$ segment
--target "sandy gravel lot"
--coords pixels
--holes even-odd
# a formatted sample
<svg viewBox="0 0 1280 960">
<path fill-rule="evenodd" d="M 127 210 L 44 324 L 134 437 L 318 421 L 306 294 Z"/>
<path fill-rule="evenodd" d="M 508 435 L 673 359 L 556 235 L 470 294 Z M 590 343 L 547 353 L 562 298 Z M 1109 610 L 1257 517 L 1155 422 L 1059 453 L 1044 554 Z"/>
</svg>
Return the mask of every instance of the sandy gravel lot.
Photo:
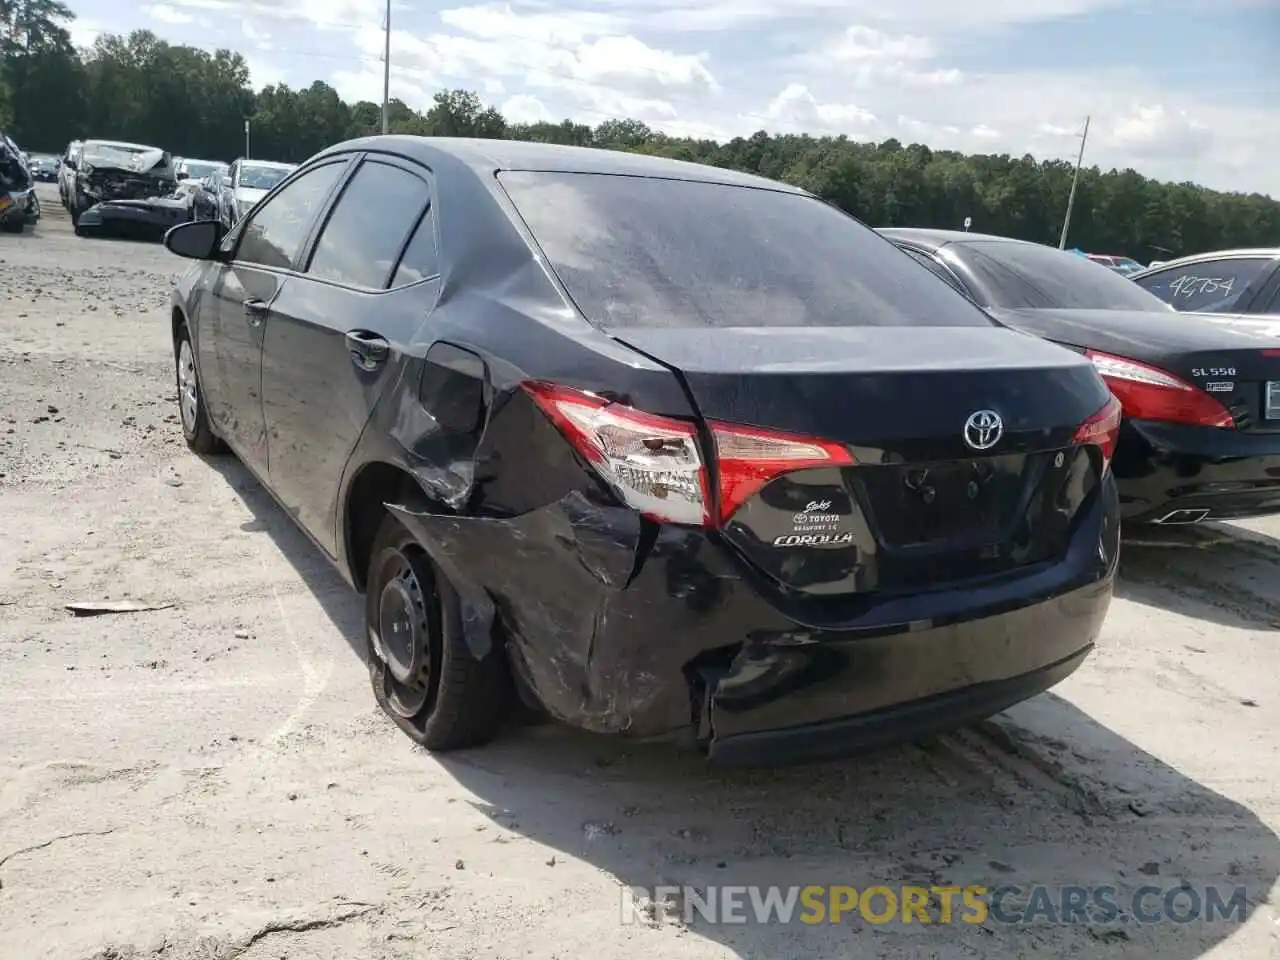
<svg viewBox="0 0 1280 960">
<path fill-rule="evenodd" d="M 0 242 L 0 960 L 391 960 L 395 958 L 847 958 L 1130 957 L 1253 960 L 1280 956 L 1280 839 L 1280 522 L 1216 526 L 1125 548 L 1122 579 L 1099 652 L 1064 685 L 981 728 L 868 760 L 791 771 L 716 774 L 663 748 L 620 745 L 545 726 L 518 731 L 487 750 L 438 760 L 414 748 L 375 708 L 358 650 L 359 602 L 234 460 L 208 464 L 187 453 L 176 420 L 167 316 L 168 283 L 182 265 L 157 246 L 76 239 L 55 198 L 46 191 L 46 218 L 33 233 Z M 1246 886 L 1250 913 L 1246 923 L 1064 925 L 712 925 L 671 916 L 623 924 L 621 888 L 662 883 L 707 884 L 1116 884 L 1124 896 L 1143 884 Z M 127 598 L 171 605 L 151 612 L 74 619 L 64 604 Z"/>
</svg>

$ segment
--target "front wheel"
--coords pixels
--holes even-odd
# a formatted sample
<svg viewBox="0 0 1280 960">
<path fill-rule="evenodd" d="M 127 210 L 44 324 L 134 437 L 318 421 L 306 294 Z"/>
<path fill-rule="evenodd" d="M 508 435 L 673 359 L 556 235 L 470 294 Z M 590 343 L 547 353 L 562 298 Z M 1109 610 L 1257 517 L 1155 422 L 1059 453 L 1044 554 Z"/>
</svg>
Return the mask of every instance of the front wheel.
<svg viewBox="0 0 1280 960">
<path fill-rule="evenodd" d="M 378 705 L 416 742 L 432 751 L 444 752 L 482 745 L 494 739 L 509 715 L 515 698 L 505 651 L 495 645 L 482 660 L 472 655 L 464 635 L 459 599 L 452 585 L 405 527 L 389 514 L 384 520 L 373 545 L 365 595 L 367 655 L 373 689 Z"/>
<path fill-rule="evenodd" d="M 176 379 L 181 422 L 185 441 L 192 451 L 205 456 L 226 452 L 225 444 L 214 433 L 208 419 L 189 333 L 185 325 L 180 328 L 175 341 Z"/>
</svg>

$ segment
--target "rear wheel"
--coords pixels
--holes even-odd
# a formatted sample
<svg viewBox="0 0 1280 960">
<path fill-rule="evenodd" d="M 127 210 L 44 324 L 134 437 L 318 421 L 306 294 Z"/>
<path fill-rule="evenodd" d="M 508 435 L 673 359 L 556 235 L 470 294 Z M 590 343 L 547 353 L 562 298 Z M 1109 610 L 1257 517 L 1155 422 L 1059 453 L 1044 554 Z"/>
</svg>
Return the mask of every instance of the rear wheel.
<svg viewBox="0 0 1280 960">
<path fill-rule="evenodd" d="M 194 359 L 194 353 L 189 333 L 185 325 L 179 328 L 175 341 L 176 378 L 181 422 L 186 443 L 193 452 L 204 455 L 220 454 L 226 451 L 226 445 L 214 433 L 208 419 Z"/>
<path fill-rule="evenodd" d="M 374 693 L 379 705 L 412 739 L 429 750 L 443 752 L 482 745 L 495 737 L 509 715 L 515 698 L 505 653 L 495 645 L 482 660 L 474 657 L 465 640 L 457 592 L 405 527 L 388 514 L 373 543 L 365 593 L 367 656 Z"/>
<path fill-rule="evenodd" d="M 13 218 L 2 222 L 0 225 L 0 229 L 7 233 L 17 234 L 21 234 L 25 227 L 25 221 L 21 218 Z"/>
</svg>

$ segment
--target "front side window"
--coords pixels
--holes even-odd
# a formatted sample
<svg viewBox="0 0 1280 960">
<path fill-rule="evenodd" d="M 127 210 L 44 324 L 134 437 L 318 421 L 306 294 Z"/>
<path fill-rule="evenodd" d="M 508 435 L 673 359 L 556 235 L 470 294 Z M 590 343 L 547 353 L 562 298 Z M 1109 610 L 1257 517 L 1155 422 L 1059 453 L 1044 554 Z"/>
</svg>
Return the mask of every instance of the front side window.
<svg viewBox="0 0 1280 960">
<path fill-rule="evenodd" d="M 240 236 L 234 260 L 282 269 L 291 269 L 311 225 L 345 168 L 344 161 L 326 164 L 309 170 L 253 211 Z"/>
<path fill-rule="evenodd" d="M 1169 307 L 1111 268 L 1076 254 L 1035 243 L 992 240 L 962 240 L 944 247 L 946 256 L 955 258 L 963 265 L 985 301 L 995 308 L 1012 309 L 1039 309 L 1120 310 L 1169 313 Z"/>
<path fill-rule="evenodd" d="M 927 275 L 872 229 L 813 197 L 777 190 L 660 178 L 576 173 L 504 172 L 499 179 L 571 297 L 589 320 L 603 327 L 733 327 L 992 326 L 992 320 L 939 279 Z"/>
<path fill-rule="evenodd" d="M 1271 261 L 1263 258 L 1230 258 L 1165 269 L 1133 281 L 1154 295 L 1180 311 L 1215 312 L 1230 312 L 1235 309 L 1243 293 Z"/>
<path fill-rule="evenodd" d="M 399 167 L 375 161 L 365 161 L 346 185 L 319 237 L 307 271 L 309 275 L 348 285 L 374 289 L 384 288 L 405 243 L 429 202 L 430 190 L 424 179 Z"/>
</svg>

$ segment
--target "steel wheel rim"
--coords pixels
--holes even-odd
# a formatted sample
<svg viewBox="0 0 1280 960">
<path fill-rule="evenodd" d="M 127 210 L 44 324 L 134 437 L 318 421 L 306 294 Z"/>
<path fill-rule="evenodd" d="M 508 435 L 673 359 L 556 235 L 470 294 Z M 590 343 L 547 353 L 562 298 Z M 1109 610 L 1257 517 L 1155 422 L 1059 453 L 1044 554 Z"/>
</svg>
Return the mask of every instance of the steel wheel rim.
<svg viewBox="0 0 1280 960">
<path fill-rule="evenodd" d="M 178 360 L 178 378 L 180 411 L 183 424 L 188 433 L 194 432 L 199 408 L 199 403 L 195 363 L 189 340 L 185 339 L 181 343 Z"/>
<path fill-rule="evenodd" d="M 396 571 L 383 583 L 378 602 L 378 621 L 374 634 L 374 653 L 381 665 L 383 691 L 393 712 L 404 718 L 414 718 L 430 704 L 433 678 L 432 626 L 431 617 L 434 605 L 434 590 L 422 584 L 414 563 L 401 553 L 397 558 Z"/>
</svg>

